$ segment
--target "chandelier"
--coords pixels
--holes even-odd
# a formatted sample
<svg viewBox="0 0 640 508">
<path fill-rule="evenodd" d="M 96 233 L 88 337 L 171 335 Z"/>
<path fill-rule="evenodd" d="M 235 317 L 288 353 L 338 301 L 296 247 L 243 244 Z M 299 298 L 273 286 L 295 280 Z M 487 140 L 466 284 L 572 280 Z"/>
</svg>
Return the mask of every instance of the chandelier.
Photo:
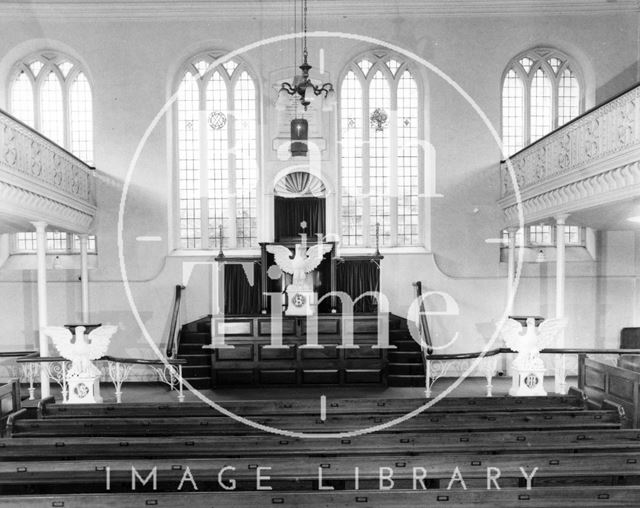
<svg viewBox="0 0 640 508">
<path fill-rule="evenodd" d="M 303 62 L 299 67 L 303 74 L 294 76 L 293 83 L 283 82 L 278 93 L 278 99 L 276 103 L 276 108 L 280 110 L 284 110 L 288 102 L 288 97 L 295 96 L 306 112 L 309 105 L 318 97 L 324 100 L 323 109 L 330 109 L 335 102 L 335 92 L 332 83 L 324 83 L 321 85 L 314 85 L 309 76 L 309 72 L 312 67 L 308 62 L 307 37 L 307 0 L 302 0 L 303 10 L 302 18 L 303 34 Z"/>
</svg>

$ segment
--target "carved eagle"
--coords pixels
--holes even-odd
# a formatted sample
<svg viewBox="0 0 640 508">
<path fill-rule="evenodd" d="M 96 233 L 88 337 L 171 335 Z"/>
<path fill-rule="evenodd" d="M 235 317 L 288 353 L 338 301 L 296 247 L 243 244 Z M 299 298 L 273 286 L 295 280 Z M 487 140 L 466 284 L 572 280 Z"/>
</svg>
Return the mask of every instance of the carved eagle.
<svg viewBox="0 0 640 508">
<path fill-rule="evenodd" d="M 293 284 L 300 286 L 304 284 L 306 278 L 306 274 L 316 269 L 322 260 L 324 255 L 332 250 L 332 244 L 322 243 L 318 243 L 307 249 L 301 244 L 295 245 L 295 254 L 287 247 L 280 245 L 267 245 L 266 250 L 274 255 L 276 264 L 285 272 L 293 275 Z"/>
<path fill-rule="evenodd" d="M 112 335 L 117 331 L 117 326 L 101 326 L 92 331 L 87 336 L 83 335 L 86 329 L 83 325 L 75 327 L 75 336 L 68 328 L 57 326 L 48 326 L 43 329 L 44 334 L 51 338 L 60 355 L 72 362 L 72 366 L 66 375 L 71 376 L 77 376 L 83 374 L 96 375 L 101 372 L 90 362 L 104 356 L 108 349 Z"/>
<path fill-rule="evenodd" d="M 536 329 L 535 322 L 535 318 L 529 317 L 526 321 L 526 330 L 523 334 L 523 326 L 518 322 L 512 319 L 507 320 L 501 331 L 501 335 L 504 340 L 506 346 L 519 354 L 513 362 L 517 366 L 534 368 L 542 366 L 542 361 L 539 355 L 540 351 L 551 345 L 565 327 L 568 321 L 564 318 L 551 319 L 543 321 Z"/>
</svg>

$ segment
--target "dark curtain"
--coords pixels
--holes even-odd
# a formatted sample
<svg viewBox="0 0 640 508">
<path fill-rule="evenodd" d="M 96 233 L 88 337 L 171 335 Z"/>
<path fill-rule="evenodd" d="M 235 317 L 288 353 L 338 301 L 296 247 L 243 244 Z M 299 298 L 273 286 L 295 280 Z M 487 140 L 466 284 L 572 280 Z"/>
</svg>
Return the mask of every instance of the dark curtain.
<svg viewBox="0 0 640 508">
<path fill-rule="evenodd" d="M 319 299 L 331 290 L 331 252 L 324 255 L 323 260 L 317 269 L 314 275 L 315 280 L 314 281 L 315 289 L 318 293 L 318 299 Z M 319 304 L 318 312 L 323 313 L 327 313 L 331 312 L 331 298 L 329 296 Z"/>
<path fill-rule="evenodd" d="M 354 300 L 362 294 L 368 291 L 379 291 L 379 270 L 378 266 L 375 262 L 368 260 L 350 260 L 346 259 L 342 262 L 337 264 L 336 275 L 336 290 L 345 292 L 350 295 Z M 368 296 L 358 301 L 354 308 L 354 312 L 376 312 L 377 308 L 377 304 L 375 298 Z"/>
<path fill-rule="evenodd" d="M 225 315 L 239 314 L 242 315 L 255 315 L 260 313 L 261 301 L 261 279 L 260 266 L 256 263 L 253 264 L 254 277 L 253 286 L 250 286 L 242 266 L 237 264 L 226 264 L 224 268 L 224 287 L 225 301 L 224 303 Z"/>
<path fill-rule="evenodd" d="M 274 202 L 274 210 L 275 242 L 290 241 L 299 241 L 299 235 L 302 231 L 299 225 L 303 220 L 307 222 L 307 226 L 306 233 L 312 243 L 316 238 L 314 234 L 319 233 L 325 234 L 325 199 L 316 197 L 302 198 L 284 198 L 276 195 Z"/>
</svg>

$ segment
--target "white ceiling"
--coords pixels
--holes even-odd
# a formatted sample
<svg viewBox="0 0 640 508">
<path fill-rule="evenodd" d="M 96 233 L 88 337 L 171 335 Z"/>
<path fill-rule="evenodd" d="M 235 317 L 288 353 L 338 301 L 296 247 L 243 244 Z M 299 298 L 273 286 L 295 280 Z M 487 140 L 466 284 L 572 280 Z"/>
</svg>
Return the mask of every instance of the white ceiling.
<svg viewBox="0 0 640 508">
<path fill-rule="evenodd" d="M 573 224 L 591 227 L 600 230 L 640 230 L 640 224 L 628 221 L 627 218 L 631 216 L 640 216 L 640 199 L 629 199 L 572 213 L 567 220 L 567 224 Z"/>
<path fill-rule="evenodd" d="M 70 20 L 77 19 L 111 20 L 116 19 L 178 18 L 186 19 L 215 15 L 216 19 L 254 17 L 279 17 L 291 15 L 292 0 L 108 0 L 2 0 L 0 4 L 0 18 L 4 19 L 32 17 Z M 359 17 L 423 15 L 438 16 L 476 16 L 581 14 L 579 15 L 619 12 L 639 12 L 639 0 L 391 0 L 309 0 L 309 10 L 314 15 Z"/>
</svg>

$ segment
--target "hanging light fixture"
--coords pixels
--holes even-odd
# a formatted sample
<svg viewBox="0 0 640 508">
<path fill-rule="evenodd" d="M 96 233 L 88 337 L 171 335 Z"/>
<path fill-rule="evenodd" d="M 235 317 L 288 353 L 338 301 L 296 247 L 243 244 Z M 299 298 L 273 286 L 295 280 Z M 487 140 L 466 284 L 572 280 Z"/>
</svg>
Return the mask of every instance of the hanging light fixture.
<svg viewBox="0 0 640 508">
<path fill-rule="evenodd" d="M 323 109 L 329 109 L 335 102 L 335 92 L 332 83 L 324 83 L 318 86 L 313 84 L 309 76 L 309 72 L 312 67 L 308 62 L 307 37 L 307 0 L 302 0 L 303 12 L 302 16 L 303 36 L 303 63 L 298 67 L 303 73 L 294 77 L 293 83 L 283 82 L 278 93 L 278 99 L 276 103 L 276 108 L 282 110 L 287 106 L 289 96 L 295 96 L 306 112 L 309 105 L 318 97 L 324 99 Z"/>
</svg>

